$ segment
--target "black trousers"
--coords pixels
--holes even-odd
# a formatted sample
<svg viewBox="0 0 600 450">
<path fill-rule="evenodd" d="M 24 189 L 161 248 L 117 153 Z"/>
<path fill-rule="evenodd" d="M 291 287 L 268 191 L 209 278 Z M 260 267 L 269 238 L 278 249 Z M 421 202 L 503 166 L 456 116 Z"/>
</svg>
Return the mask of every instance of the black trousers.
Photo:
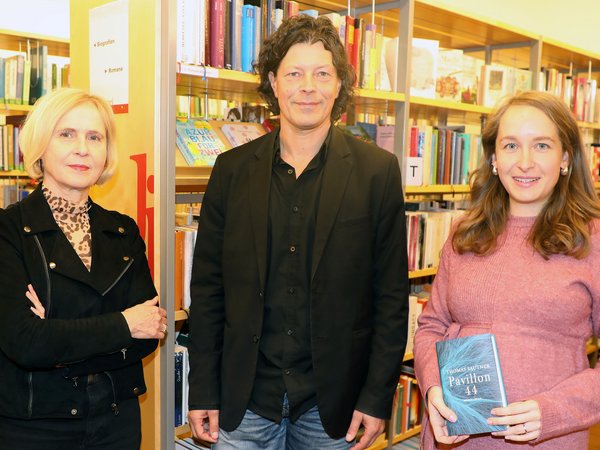
<svg viewBox="0 0 600 450">
<path fill-rule="evenodd" d="M 87 393 L 89 402 L 89 411 L 86 417 L 82 419 L 43 419 L 25 420 L 0 417 L 0 450 L 139 450 L 141 441 L 141 427 L 139 403 L 138 399 L 129 399 L 118 404 L 119 412 L 117 416 L 112 409 L 113 397 L 111 383 L 105 374 L 88 377 Z"/>
</svg>

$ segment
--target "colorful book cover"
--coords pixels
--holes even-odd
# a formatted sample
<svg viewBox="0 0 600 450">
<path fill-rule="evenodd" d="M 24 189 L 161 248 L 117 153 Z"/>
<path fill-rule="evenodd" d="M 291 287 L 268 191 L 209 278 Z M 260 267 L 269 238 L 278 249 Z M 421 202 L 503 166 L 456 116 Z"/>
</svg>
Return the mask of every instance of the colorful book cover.
<svg viewBox="0 0 600 450">
<path fill-rule="evenodd" d="M 447 422 L 448 435 L 466 435 L 505 430 L 505 426 L 491 426 L 487 422 L 493 408 L 506 406 L 507 402 L 496 342 L 494 334 L 482 334 L 437 342 L 436 344 L 439 368 L 444 400 L 447 406 L 455 412 L 458 418 L 456 422 Z"/>
<path fill-rule="evenodd" d="M 232 147 L 237 147 L 253 140 L 265 134 L 258 127 L 253 124 L 237 123 L 226 123 L 221 126 L 221 131 L 229 141 Z"/>
<path fill-rule="evenodd" d="M 454 49 L 440 49 L 438 55 L 438 59 L 436 85 L 436 98 L 448 101 L 461 102 L 461 92 L 463 65 L 463 51 Z"/>
<path fill-rule="evenodd" d="M 181 152 L 189 166 L 212 166 L 219 154 L 226 150 L 225 146 L 209 123 L 204 121 L 182 120 L 177 120 L 176 125 L 176 136 L 177 146 Z"/>
</svg>

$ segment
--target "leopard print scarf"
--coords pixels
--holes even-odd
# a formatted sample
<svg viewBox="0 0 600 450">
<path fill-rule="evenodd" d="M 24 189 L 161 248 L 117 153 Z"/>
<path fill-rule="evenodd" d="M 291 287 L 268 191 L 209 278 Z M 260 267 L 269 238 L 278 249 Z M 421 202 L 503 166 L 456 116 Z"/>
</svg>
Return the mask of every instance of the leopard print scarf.
<svg viewBox="0 0 600 450">
<path fill-rule="evenodd" d="M 89 201 L 81 205 L 77 205 L 68 200 L 53 194 L 48 188 L 44 186 L 42 191 L 52 211 L 55 220 L 73 247 L 88 271 L 91 270 L 92 257 L 91 250 L 91 237 L 89 217 L 89 210 L 91 205 Z"/>
</svg>

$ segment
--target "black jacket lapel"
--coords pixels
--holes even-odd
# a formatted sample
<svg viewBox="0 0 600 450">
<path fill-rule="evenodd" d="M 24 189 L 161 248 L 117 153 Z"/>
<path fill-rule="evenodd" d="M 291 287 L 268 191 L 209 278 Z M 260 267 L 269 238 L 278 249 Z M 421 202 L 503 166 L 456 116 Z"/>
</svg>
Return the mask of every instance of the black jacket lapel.
<svg viewBox="0 0 600 450">
<path fill-rule="evenodd" d="M 269 197 L 274 144 L 277 133 L 274 132 L 269 134 L 267 138 L 255 153 L 255 160 L 250 163 L 248 169 L 249 185 L 248 200 L 250 207 L 251 222 L 256 252 L 261 288 L 265 288 L 267 265 L 267 237 L 268 217 Z"/>
<path fill-rule="evenodd" d="M 338 212 L 346 187 L 349 177 L 353 168 L 353 162 L 345 141 L 341 131 L 334 127 L 332 131 L 332 135 L 328 150 L 328 154 L 324 170 L 318 209 L 317 215 L 311 272 L 311 280 L 313 279 Z"/>
</svg>

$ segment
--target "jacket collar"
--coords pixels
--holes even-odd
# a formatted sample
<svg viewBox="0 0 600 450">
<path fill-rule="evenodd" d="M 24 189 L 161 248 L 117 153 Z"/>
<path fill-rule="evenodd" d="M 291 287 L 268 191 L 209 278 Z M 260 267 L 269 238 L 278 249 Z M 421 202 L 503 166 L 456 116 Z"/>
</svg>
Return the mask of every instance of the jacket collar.
<svg viewBox="0 0 600 450">
<path fill-rule="evenodd" d="M 110 236 L 126 236 L 133 232 L 127 224 L 120 219 L 121 215 L 109 213 L 90 199 L 91 205 L 89 212 L 92 236 L 92 269 L 89 273 L 55 221 L 51 209 L 43 195 L 40 185 L 20 203 L 23 226 L 21 232 L 27 235 L 34 236 L 40 234 L 45 234 L 41 240 L 44 251 L 44 255 L 47 259 L 46 263 L 51 270 L 89 285 L 101 294 L 105 292 L 123 272 L 132 261 L 131 249 L 110 238 Z"/>
</svg>

